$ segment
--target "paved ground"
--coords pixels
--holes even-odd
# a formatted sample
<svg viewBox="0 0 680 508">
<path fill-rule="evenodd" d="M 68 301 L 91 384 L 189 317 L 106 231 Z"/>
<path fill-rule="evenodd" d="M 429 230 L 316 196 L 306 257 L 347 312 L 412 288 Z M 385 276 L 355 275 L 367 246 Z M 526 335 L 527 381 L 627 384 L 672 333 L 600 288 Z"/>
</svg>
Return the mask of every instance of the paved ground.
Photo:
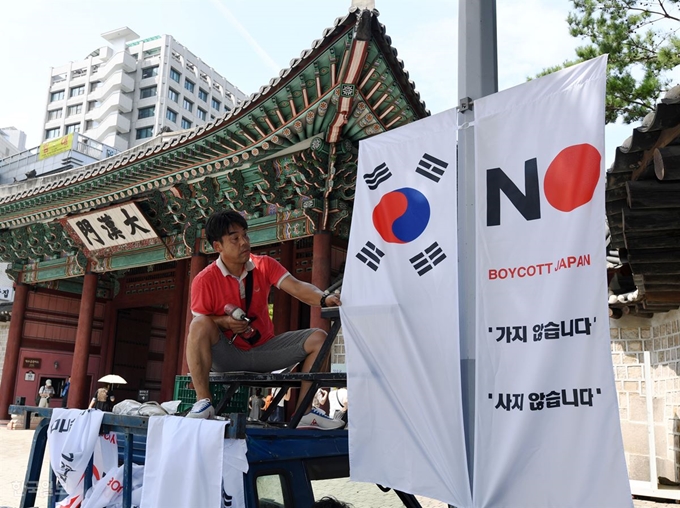
<svg viewBox="0 0 680 508">
<path fill-rule="evenodd" d="M 18 508 L 20 502 L 22 489 L 28 458 L 30 454 L 33 431 L 15 430 L 7 430 L 4 423 L 0 421 L 0 508 Z M 403 506 L 392 492 L 382 493 L 375 485 L 350 482 L 345 479 L 337 479 L 315 483 L 314 488 L 316 498 L 328 494 L 332 494 L 345 501 L 353 504 L 355 508 L 394 508 Z M 39 486 L 36 507 L 46 508 L 48 463 L 46 455 L 41 474 L 41 481 Z M 634 503 L 635 508 L 679 508 L 679 504 L 636 499 Z M 447 508 L 442 502 L 419 498 L 424 508 Z"/>
</svg>

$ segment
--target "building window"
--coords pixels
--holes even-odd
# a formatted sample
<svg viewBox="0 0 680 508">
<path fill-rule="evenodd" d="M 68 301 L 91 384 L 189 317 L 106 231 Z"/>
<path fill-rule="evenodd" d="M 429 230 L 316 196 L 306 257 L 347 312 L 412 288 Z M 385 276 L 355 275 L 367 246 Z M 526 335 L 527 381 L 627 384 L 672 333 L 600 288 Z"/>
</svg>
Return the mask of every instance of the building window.
<svg viewBox="0 0 680 508">
<path fill-rule="evenodd" d="M 194 111 L 193 110 L 193 103 L 185 98 L 183 101 L 183 107 L 190 112 Z"/>
<path fill-rule="evenodd" d="M 45 139 L 51 139 L 56 138 L 60 136 L 60 128 L 55 128 L 51 129 L 47 129 L 45 132 Z"/>
<path fill-rule="evenodd" d="M 69 97 L 74 97 L 82 95 L 85 93 L 85 85 L 75 87 L 71 88 L 69 93 Z"/>
<path fill-rule="evenodd" d="M 65 128 L 65 133 L 68 134 L 78 132 L 80 132 L 80 124 L 73 124 L 69 125 L 66 125 Z"/>
<path fill-rule="evenodd" d="M 195 84 L 189 80 L 185 78 L 185 89 L 186 89 L 192 93 L 194 92 Z"/>
<path fill-rule="evenodd" d="M 65 99 L 64 98 L 64 90 L 60 90 L 62 91 L 52 92 L 50 95 L 50 102 L 52 102 Z"/>
<path fill-rule="evenodd" d="M 155 106 L 149 106 L 151 107 L 140 108 L 138 114 L 138 119 L 140 119 L 152 117 L 155 115 Z"/>
<path fill-rule="evenodd" d="M 47 121 L 48 119 L 48 121 L 57 119 L 62 117 L 63 111 L 63 109 L 58 109 L 54 110 L 48 111 Z"/>
<path fill-rule="evenodd" d="M 82 104 L 83 103 L 71 106 L 70 105 L 67 109 L 67 116 L 71 116 L 76 114 L 80 114 L 82 111 Z"/>
<path fill-rule="evenodd" d="M 142 99 L 156 96 L 157 94 L 157 86 L 151 86 L 153 87 L 149 87 L 140 89 L 140 98 Z"/>
<path fill-rule="evenodd" d="M 158 75 L 158 70 L 159 66 L 152 66 L 154 67 L 149 67 L 142 69 L 142 79 L 147 78 L 153 77 Z"/>
<path fill-rule="evenodd" d="M 218 111 L 220 110 L 221 102 L 214 98 L 213 98 L 211 102 L 212 108 L 216 109 Z"/>
<path fill-rule="evenodd" d="M 93 92 L 102 86 L 102 82 L 100 81 L 96 81 L 91 83 L 90 84 L 90 93 Z"/>
<path fill-rule="evenodd" d="M 153 133 L 153 127 L 147 127 L 143 128 L 137 129 L 136 134 L 136 138 L 137 140 L 152 137 Z"/>
<path fill-rule="evenodd" d="M 199 99 L 205 102 L 207 102 L 208 98 L 208 93 L 204 90 L 201 88 L 199 88 L 199 92 L 198 95 Z"/>
<path fill-rule="evenodd" d="M 170 88 L 169 90 L 168 88 L 168 98 L 173 101 L 176 102 L 178 102 L 179 97 L 179 93 Z"/>
<path fill-rule="evenodd" d="M 88 112 L 99 107 L 100 107 L 101 103 L 100 102 L 95 100 L 96 101 L 89 101 L 88 103 L 87 110 Z"/>
<path fill-rule="evenodd" d="M 174 111 L 170 109 L 167 109 L 166 114 L 166 118 L 171 121 L 175 123 L 177 123 L 177 113 Z"/>
<path fill-rule="evenodd" d="M 181 74 L 176 70 L 173 68 L 171 68 L 170 71 L 170 79 L 174 80 L 175 82 L 179 83 L 181 78 Z"/>
<path fill-rule="evenodd" d="M 144 59 L 155 56 L 160 54 L 161 50 L 160 46 L 159 48 L 154 48 L 149 50 L 145 50 L 143 53 L 143 57 Z"/>
<path fill-rule="evenodd" d="M 96 128 L 99 124 L 99 122 L 94 120 L 87 120 L 86 123 L 86 131 Z"/>
<path fill-rule="evenodd" d="M 188 129 L 192 127 L 192 122 L 183 117 L 182 116 L 181 127 L 184 129 Z"/>
<path fill-rule="evenodd" d="M 201 109 L 202 108 L 197 108 L 197 115 L 199 119 L 205 121 L 207 118 L 207 112 Z"/>
</svg>

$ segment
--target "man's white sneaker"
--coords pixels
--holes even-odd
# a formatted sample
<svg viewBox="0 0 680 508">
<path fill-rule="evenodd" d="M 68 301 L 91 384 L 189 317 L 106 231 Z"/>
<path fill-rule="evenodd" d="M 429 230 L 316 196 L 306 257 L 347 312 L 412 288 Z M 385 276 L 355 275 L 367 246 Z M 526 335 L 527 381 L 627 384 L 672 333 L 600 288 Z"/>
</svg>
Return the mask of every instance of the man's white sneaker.
<svg viewBox="0 0 680 508">
<path fill-rule="evenodd" d="M 185 416 L 189 418 L 210 419 L 214 419 L 215 415 L 215 410 L 209 398 L 205 398 L 197 401 L 193 406 L 189 413 Z"/>
<path fill-rule="evenodd" d="M 310 412 L 304 415 L 301 419 L 297 427 L 299 429 L 314 429 L 329 430 L 341 428 L 345 426 L 345 422 L 341 420 L 336 420 L 328 417 L 323 411 L 313 407 Z"/>
</svg>

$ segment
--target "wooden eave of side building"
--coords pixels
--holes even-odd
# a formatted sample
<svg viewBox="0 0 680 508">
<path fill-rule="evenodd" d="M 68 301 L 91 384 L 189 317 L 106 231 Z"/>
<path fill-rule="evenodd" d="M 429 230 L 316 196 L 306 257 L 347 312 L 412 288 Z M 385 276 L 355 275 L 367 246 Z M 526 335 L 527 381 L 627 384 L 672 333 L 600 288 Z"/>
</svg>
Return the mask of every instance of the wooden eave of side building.
<svg viewBox="0 0 680 508">
<path fill-rule="evenodd" d="M 83 275 L 87 264 L 96 272 L 112 271 L 186 258 L 196 249 L 206 253 L 212 250 L 201 234 L 204 221 L 216 209 L 229 208 L 244 212 L 250 223 L 252 241 L 255 246 L 308 236 L 319 230 L 328 230 L 341 237 L 347 238 L 355 185 L 358 141 L 430 115 L 377 17 L 379 12 L 355 9 L 329 29 L 282 72 L 225 117 L 192 130 L 166 134 L 109 159 L 75 170 L 0 187 L 0 260 L 13 263 L 8 273 L 27 283 L 38 283 Z M 65 231 L 58 219 L 130 201 L 135 201 L 163 240 L 164 246 L 116 254 L 105 258 L 86 257 L 80 247 Z"/>
<path fill-rule="evenodd" d="M 610 248 L 618 249 L 620 264 L 609 270 L 610 289 L 614 287 L 614 298 L 610 298 L 610 313 L 614 318 L 625 314 L 649 317 L 658 312 L 665 312 L 680 307 L 680 85 L 667 92 L 665 97 L 633 132 L 632 136 L 616 150 L 615 160 L 607 174 L 606 195 L 606 213 L 611 236 Z"/>
</svg>

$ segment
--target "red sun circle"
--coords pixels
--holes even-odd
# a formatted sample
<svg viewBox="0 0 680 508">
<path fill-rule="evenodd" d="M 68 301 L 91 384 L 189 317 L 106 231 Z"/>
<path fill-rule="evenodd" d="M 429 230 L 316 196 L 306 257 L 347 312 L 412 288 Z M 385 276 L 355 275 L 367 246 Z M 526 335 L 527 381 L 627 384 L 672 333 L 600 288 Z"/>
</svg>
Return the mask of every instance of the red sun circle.
<svg viewBox="0 0 680 508">
<path fill-rule="evenodd" d="M 569 212 L 589 202 L 592 198 L 600 176 L 601 155 L 595 147 L 589 144 L 579 144 L 570 146 L 562 150 L 554 159 L 549 166 L 544 178 L 544 195 L 552 207 L 564 212 Z"/>
</svg>

